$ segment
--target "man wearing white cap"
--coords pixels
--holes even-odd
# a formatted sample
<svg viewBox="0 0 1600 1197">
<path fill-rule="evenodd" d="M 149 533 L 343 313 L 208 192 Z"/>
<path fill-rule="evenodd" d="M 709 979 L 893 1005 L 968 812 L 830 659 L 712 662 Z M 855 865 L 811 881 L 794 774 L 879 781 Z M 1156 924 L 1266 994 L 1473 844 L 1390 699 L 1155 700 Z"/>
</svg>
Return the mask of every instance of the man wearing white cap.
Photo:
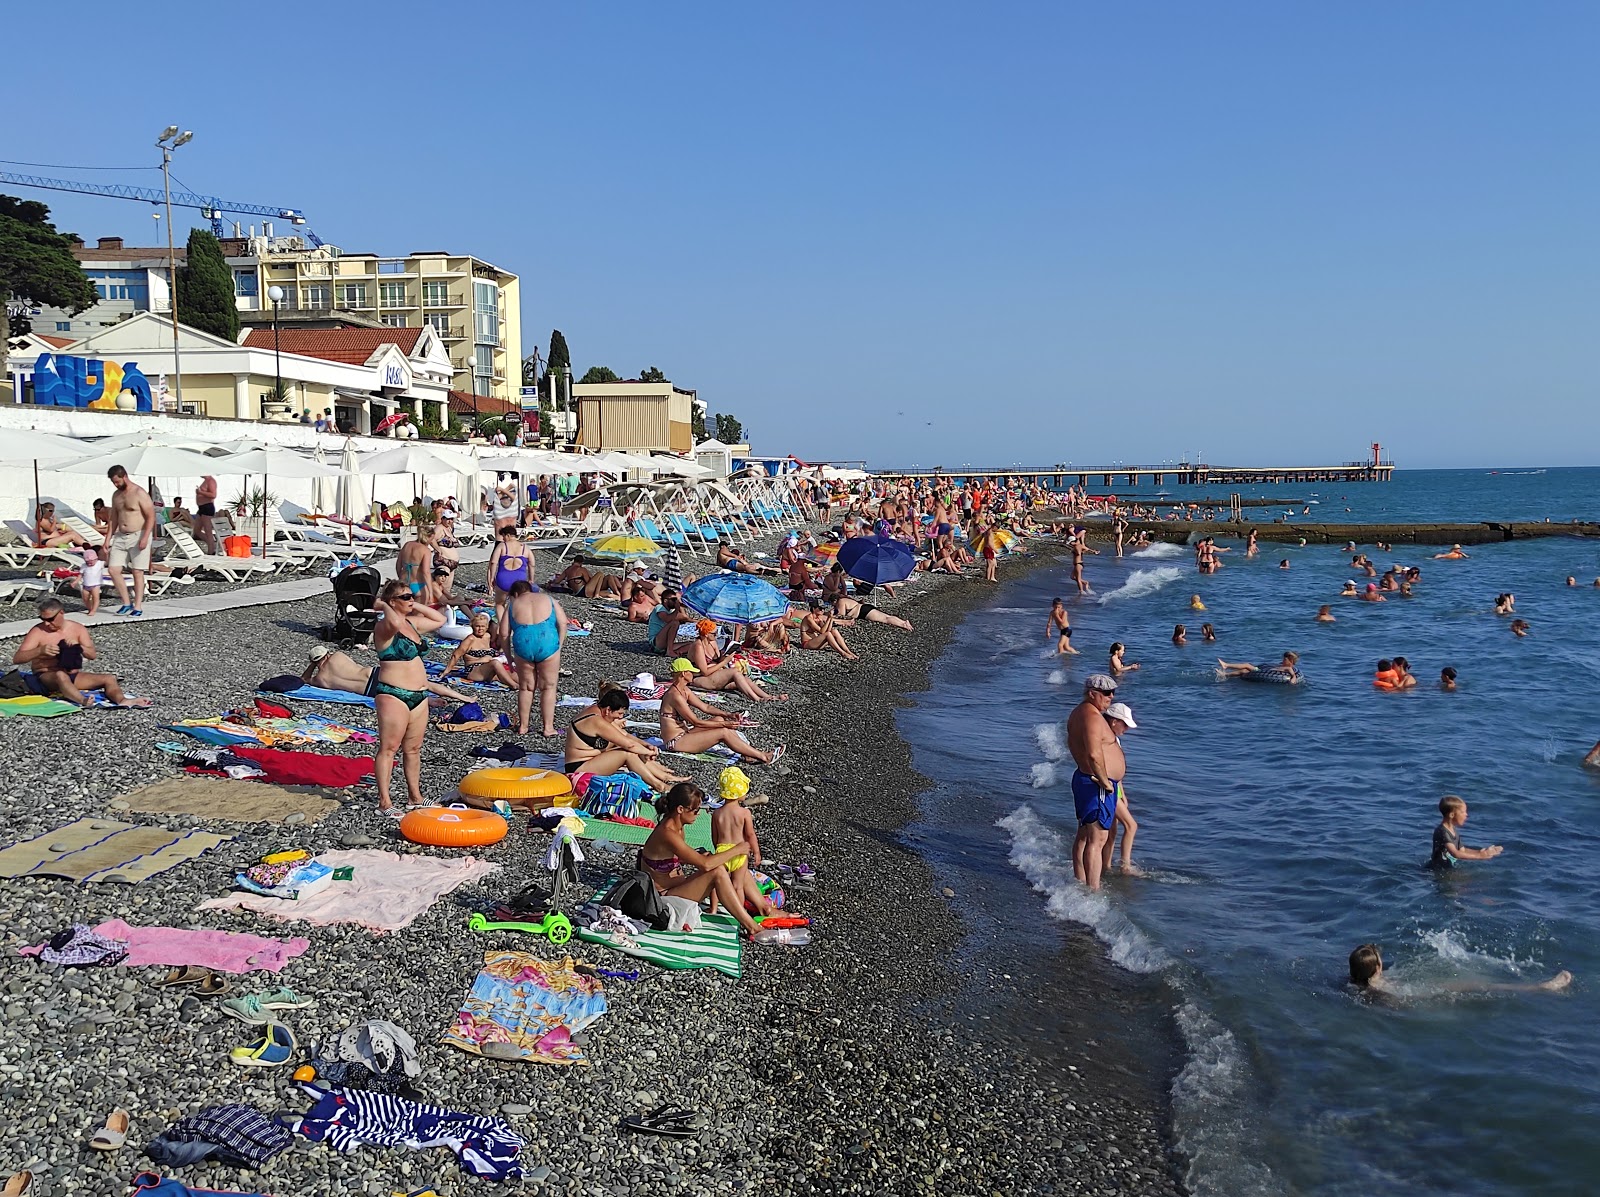
<svg viewBox="0 0 1600 1197">
<path fill-rule="evenodd" d="M 1121 868 L 1124 873 L 1138 876 L 1138 870 L 1132 861 L 1132 846 L 1139 826 L 1131 813 L 1126 797 L 1125 786 L 1119 786 L 1115 814 L 1115 822 L 1107 837 L 1103 850 L 1102 871 L 1108 874 L 1111 870 L 1117 834 L 1115 824 L 1120 824 L 1123 831 L 1121 851 Z M 1130 709 L 1126 703 L 1115 702 L 1106 709 L 1104 717 L 1119 745 L 1124 733 L 1137 727 Z"/>
<path fill-rule="evenodd" d="M 1085 679 L 1083 700 L 1069 715 L 1066 726 L 1068 746 L 1076 767 L 1070 782 L 1079 827 L 1073 846 L 1074 875 L 1092 890 L 1100 889 L 1107 839 L 1114 827 L 1122 779 L 1125 772 L 1125 758 L 1105 715 L 1113 704 L 1117 681 L 1105 674 L 1095 673 Z"/>
</svg>

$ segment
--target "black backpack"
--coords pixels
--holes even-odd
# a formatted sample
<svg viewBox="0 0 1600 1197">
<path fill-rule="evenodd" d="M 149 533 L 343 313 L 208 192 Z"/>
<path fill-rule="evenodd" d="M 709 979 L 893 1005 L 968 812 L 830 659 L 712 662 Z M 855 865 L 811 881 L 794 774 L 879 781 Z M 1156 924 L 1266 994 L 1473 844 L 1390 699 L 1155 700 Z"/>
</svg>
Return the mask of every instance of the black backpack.
<svg viewBox="0 0 1600 1197">
<path fill-rule="evenodd" d="M 652 880 L 643 870 L 636 870 L 619 879 L 600 900 L 602 905 L 619 909 L 627 917 L 644 922 L 657 931 L 665 930 L 671 924 L 671 916 Z"/>
</svg>

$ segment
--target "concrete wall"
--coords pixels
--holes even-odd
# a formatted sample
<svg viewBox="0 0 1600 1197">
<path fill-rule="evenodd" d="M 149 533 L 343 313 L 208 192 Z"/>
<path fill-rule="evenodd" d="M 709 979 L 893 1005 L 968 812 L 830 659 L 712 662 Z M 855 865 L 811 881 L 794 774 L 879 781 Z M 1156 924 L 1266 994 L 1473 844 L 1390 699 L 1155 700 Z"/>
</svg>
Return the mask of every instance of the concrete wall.
<svg viewBox="0 0 1600 1197">
<path fill-rule="evenodd" d="M 60 435 L 87 436 L 123 435 L 149 430 L 182 438 L 224 443 L 247 437 L 267 443 L 300 446 L 322 445 L 328 463 L 337 465 L 346 437 L 320 434 L 305 426 L 243 421 L 22 406 L 0 408 L 0 446 L 9 429 L 29 428 Z M 104 475 L 57 472 L 41 467 L 38 475 L 40 496 L 81 512 L 87 519 L 95 497 L 109 499 L 112 487 Z M 0 464 L 0 519 L 31 519 L 35 479 L 31 464 L 11 466 Z M 313 479 L 268 479 L 269 491 L 308 510 L 313 507 Z M 377 497 L 380 502 L 410 502 L 414 495 L 411 475 L 377 478 Z M 191 508 L 199 478 L 156 478 L 157 485 L 166 499 L 181 495 Z M 454 494 L 464 500 L 456 473 L 422 478 L 425 495 L 430 498 Z M 218 473 L 219 495 L 224 503 L 240 493 L 246 479 Z M 400 443 L 386 438 L 357 437 L 357 444 L 372 448 L 394 448 Z M 374 479 L 363 476 L 362 492 L 371 497 Z M 251 489 L 260 487 L 260 478 L 251 480 Z M 86 445 L 85 456 L 94 451 L 92 445 Z"/>
</svg>

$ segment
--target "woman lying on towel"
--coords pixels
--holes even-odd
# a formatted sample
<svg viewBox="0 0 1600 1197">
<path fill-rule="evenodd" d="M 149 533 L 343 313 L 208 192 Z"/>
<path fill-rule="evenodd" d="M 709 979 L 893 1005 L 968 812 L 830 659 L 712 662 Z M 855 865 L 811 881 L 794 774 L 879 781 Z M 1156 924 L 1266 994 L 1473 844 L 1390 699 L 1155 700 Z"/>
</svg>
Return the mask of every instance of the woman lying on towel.
<svg viewBox="0 0 1600 1197">
<path fill-rule="evenodd" d="M 596 702 L 579 713 L 569 729 L 565 744 L 564 771 L 570 775 L 581 772 L 605 776 L 628 770 L 638 775 L 654 790 L 663 791 L 686 778 L 666 770 L 659 762 L 659 750 L 629 734 L 623 727 L 631 702 L 627 690 L 603 683 Z"/>
<path fill-rule="evenodd" d="M 377 678 L 377 670 L 360 664 L 346 653 L 325 645 L 316 645 L 311 651 L 309 663 L 300 676 L 309 685 L 328 690 L 338 690 L 370 697 L 374 694 Z M 430 695 L 459 702 L 473 702 L 470 696 L 442 684 L 429 681 L 426 686 Z"/>
<path fill-rule="evenodd" d="M 657 803 L 658 824 L 638 853 L 638 867 L 650 876 L 661 893 L 698 902 L 709 896 L 726 907 L 749 936 L 759 930 L 745 907 L 738 879 L 739 874 L 748 874 L 749 858 L 754 849 L 747 841 L 731 845 L 711 855 L 691 847 L 685 839 L 685 827 L 700 817 L 704 792 L 691 781 L 674 785 Z M 767 916 L 776 912 L 770 901 L 763 899 L 760 913 Z"/>
</svg>

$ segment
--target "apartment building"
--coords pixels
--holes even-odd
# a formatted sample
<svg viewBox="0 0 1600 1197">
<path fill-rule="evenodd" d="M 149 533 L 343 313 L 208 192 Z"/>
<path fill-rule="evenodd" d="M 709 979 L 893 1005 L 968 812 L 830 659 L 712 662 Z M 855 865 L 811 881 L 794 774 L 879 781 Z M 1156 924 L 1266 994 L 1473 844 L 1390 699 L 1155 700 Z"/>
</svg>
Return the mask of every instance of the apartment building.
<svg viewBox="0 0 1600 1197">
<path fill-rule="evenodd" d="M 97 303 L 77 314 L 46 306 L 26 309 L 35 333 L 77 341 L 111 327 L 142 311 L 169 312 L 171 294 L 167 247 L 128 247 L 122 237 L 103 237 L 92 247 L 80 242 L 74 254 L 96 290 Z M 176 251 L 176 260 L 181 267 L 187 258 L 181 246 Z"/>
</svg>

